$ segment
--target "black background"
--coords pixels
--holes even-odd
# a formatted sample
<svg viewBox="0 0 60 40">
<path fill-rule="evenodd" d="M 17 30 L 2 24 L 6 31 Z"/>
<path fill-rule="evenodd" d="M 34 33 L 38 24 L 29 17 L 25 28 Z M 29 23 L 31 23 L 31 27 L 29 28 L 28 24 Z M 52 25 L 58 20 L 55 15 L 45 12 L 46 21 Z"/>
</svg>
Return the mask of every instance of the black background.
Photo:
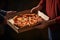
<svg viewBox="0 0 60 40">
<path fill-rule="evenodd" d="M 23 10 L 30 9 L 34 7 L 38 4 L 40 0 L 0 0 L 0 9 L 9 10 L 21 10 L 19 11 Z"/>
</svg>

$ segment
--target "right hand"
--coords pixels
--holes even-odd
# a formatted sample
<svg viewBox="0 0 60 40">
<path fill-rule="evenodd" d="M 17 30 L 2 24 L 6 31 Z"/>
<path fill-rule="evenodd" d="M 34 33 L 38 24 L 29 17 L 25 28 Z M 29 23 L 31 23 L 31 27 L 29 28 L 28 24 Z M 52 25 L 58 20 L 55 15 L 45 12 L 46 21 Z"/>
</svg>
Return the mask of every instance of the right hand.
<svg viewBox="0 0 60 40">
<path fill-rule="evenodd" d="M 40 10 L 40 8 L 41 7 L 37 6 L 31 9 L 31 13 L 37 13 L 38 10 Z"/>
<path fill-rule="evenodd" d="M 43 21 L 42 21 L 40 25 L 36 26 L 35 28 L 40 29 L 44 29 L 49 27 L 55 24 L 56 24 L 56 19 L 51 19 L 53 20 Z"/>
</svg>

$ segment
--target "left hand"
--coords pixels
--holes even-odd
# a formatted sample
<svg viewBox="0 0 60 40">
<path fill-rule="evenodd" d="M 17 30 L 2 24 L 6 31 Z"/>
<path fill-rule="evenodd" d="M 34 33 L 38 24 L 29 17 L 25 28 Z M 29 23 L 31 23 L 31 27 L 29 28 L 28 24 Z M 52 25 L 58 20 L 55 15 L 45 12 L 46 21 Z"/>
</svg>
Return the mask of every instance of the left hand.
<svg viewBox="0 0 60 40">
<path fill-rule="evenodd" d="M 13 15 L 17 12 L 15 11 L 7 11 L 6 14 L 5 18 L 6 16 L 6 18 L 11 15 Z"/>
<path fill-rule="evenodd" d="M 55 20 L 56 19 L 52 19 L 54 20 L 44 21 L 39 25 L 34 28 L 43 29 L 44 29 L 50 26 L 51 25 L 56 23 Z"/>
<path fill-rule="evenodd" d="M 8 11 L 7 10 L 6 15 L 4 18 L 4 24 L 7 24 L 7 20 L 10 15 L 13 15 L 17 12 L 15 11 Z"/>
</svg>

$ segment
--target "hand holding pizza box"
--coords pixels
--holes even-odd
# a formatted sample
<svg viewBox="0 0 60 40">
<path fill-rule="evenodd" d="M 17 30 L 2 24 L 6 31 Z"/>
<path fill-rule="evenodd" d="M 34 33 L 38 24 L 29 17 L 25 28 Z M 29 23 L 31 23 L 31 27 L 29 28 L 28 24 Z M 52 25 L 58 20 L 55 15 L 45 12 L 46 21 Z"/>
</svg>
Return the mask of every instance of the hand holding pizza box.
<svg viewBox="0 0 60 40">
<path fill-rule="evenodd" d="M 29 12 L 25 11 L 23 12 L 19 12 L 18 15 L 16 15 L 12 18 L 8 20 L 8 25 L 10 25 L 18 34 L 18 32 L 22 32 L 30 30 L 34 28 L 34 26 L 38 24 L 44 20 L 47 20 L 50 18 L 41 12 L 39 10 L 38 13 L 39 14 L 31 13 L 28 11 Z M 45 19 L 45 18 L 46 18 L 47 19 Z"/>
</svg>

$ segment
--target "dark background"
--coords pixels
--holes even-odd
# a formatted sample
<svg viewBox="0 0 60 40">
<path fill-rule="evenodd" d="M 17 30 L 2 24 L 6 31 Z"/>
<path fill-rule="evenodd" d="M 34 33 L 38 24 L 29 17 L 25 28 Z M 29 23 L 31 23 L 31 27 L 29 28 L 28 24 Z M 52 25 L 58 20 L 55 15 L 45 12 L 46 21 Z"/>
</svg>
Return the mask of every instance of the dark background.
<svg viewBox="0 0 60 40">
<path fill-rule="evenodd" d="M 38 4 L 40 0 L 0 0 L 0 9 L 9 10 L 21 10 L 30 9 L 34 7 Z"/>
<path fill-rule="evenodd" d="M 3 34 L 2 39 L 7 40 L 13 40 L 11 39 L 16 40 L 37 40 L 42 39 L 46 40 L 44 39 L 48 40 L 48 35 L 46 30 L 48 29 L 40 30 L 36 29 L 22 33 L 18 34 L 11 28 L 7 25 L 2 28 L 3 31 L 0 31 L 1 32 L 2 32 L 2 36 Z M 36 6 L 38 5 L 36 4 L 38 4 L 40 0 L 0 0 L 0 9 L 7 10 L 12 10 L 21 11 L 29 9 L 31 9 Z M 2 27 L 1 25 L 0 27 Z"/>
</svg>

